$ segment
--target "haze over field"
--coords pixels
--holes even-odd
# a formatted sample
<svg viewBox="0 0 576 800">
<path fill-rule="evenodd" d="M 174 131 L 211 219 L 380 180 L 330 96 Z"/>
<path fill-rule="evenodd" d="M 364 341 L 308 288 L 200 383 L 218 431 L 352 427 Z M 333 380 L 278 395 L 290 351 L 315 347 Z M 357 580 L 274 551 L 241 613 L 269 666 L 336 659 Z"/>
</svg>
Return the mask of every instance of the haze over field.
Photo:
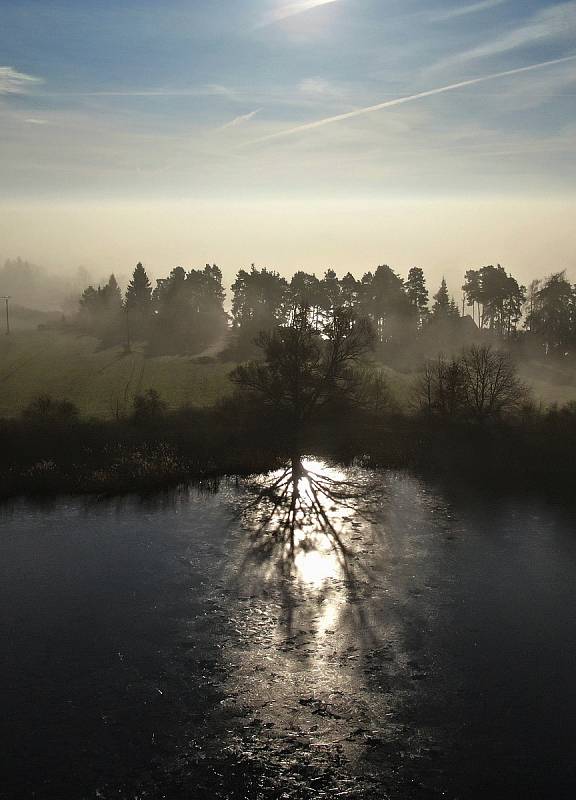
<svg viewBox="0 0 576 800">
<path fill-rule="evenodd" d="M 137 260 L 143 260 L 151 276 L 161 277 L 175 265 L 194 266 L 215 262 L 222 268 L 225 285 L 230 285 L 238 268 L 253 263 L 274 267 L 288 278 L 298 267 L 321 274 L 330 266 L 341 275 L 350 270 L 357 276 L 385 261 L 404 275 L 413 264 L 424 265 L 432 287 L 445 275 L 451 290 L 459 297 L 465 267 L 500 262 L 526 283 L 552 270 L 567 269 L 568 277 L 576 277 L 572 231 L 576 205 L 570 198 L 473 200 L 455 198 L 431 200 L 352 200 L 324 199 L 308 204 L 296 199 L 274 199 L 267 203 L 247 200 L 153 202 L 57 203 L 47 207 L 36 203 L 0 206 L 0 259 L 19 254 L 52 270 L 74 271 L 81 264 L 95 280 L 103 279 L 113 270 L 124 285 Z"/>
<path fill-rule="evenodd" d="M 141 259 L 155 276 L 176 264 L 220 263 L 228 284 L 238 268 L 254 261 L 290 273 L 301 267 L 319 272 L 329 266 L 359 274 L 385 260 L 404 274 L 413 263 L 425 265 L 433 283 L 444 274 L 457 290 L 465 267 L 500 262 L 526 282 L 547 271 L 565 269 L 574 276 L 574 253 L 569 240 L 576 210 L 575 170 L 576 1 L 494 0 L 464 4 L 445 0 L 351 0 L 171 2 L 160 7 L 152 2 L 81 4 L 0 1 L 0 258 L 20 256 L 59 270 L 85 265 L 93 274 L 126 273 Z"/>
</svg>

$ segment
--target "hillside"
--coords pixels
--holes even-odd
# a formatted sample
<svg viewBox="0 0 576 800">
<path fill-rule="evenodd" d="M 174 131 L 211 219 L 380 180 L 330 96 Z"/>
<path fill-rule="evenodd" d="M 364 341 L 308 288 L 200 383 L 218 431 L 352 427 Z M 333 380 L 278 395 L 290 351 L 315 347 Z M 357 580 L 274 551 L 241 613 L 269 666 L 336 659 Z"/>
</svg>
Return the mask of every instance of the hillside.
<svg viewBox="0 0 576 800">
<path fill-rule="evenodd" d="M 70 399 L 87 415 L 111 416 L 129 409 L 135 394 L 150 388 L 156 389 L 173 408 L 187 403 L 199 406 L 210 405 L 231 390 L 227 378 L 231 365 L 219 364 L 198 364 L 190 357 L 172 356 L 147 358 L 139 349 L 127 355 L 121 346 L 100 350 L 98 340 L 88 336 L 41 330 L 29 331 L 17 331 L 10 336 L 0 336 L 0 415 L 13 416 L 40 394 L 49 394 L 58 399 Z"/>
<path fill-rule="evenodd" d="M 216 362 L 204 364 L 189 356 L 146 357 L 139 347 L 127 355 L 122 347 L 102 349 L 98 341 L 90 336 L 46 330 L 17 330 L 8 337 L 0 334 L 0 416 L 15 416 L 33 399 L 41 394 L 49 394 L 58 399 L 69 399 L 77 405 L 83 414 L 109 417 L 129 411 L 135 395 L 150 388 L 156 389 L 173 409 L 182 405 L 209 406 L 232 390 L 227 377 L 233 365 Z M 571 368 L 562 369 L 534 362 L 520 366 L 520 376 L 533 390 L 535 399 L 543 404 L 576 402 L 576 376 Z M 393 398 L 405 409 L 411 402 L 414 374 L 404 374 L 387 367 L 381 367 Z"/>
</svg>

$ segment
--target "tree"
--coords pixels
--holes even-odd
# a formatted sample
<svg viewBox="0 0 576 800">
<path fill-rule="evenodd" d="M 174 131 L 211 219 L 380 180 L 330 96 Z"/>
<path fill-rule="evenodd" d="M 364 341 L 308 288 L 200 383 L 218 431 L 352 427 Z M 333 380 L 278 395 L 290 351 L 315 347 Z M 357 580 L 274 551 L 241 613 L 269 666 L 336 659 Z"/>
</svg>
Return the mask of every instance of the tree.
<svg viewBox="0 0 576 800">
<path fill-rule="evenodd" d="M 352 312 L 342 309 L 335 313 L 333 322 L 326 326 L 322 337 L 311 325 L 307 308 L 303 307 L 295 314 L 291 324 L 260 333 L 257 338 L 257 345 L 263 352 L 263 360 L 250 362 L 239 366 L 231 373 L 231 378 L 238 386 L 255 393 L 267 404 L 284 413 L 288 423 L 296 428 L 309 419 L 316 409 L 336 399 L 349 397 L 357 383 L 358 377 L 355 368 L 373 342 L 373 332 L 368 320 L 355 318 Z"/>
<path fill-rule="evenodd" d="M 307 307 L 309 311 L 311 324 L 318 330 L 321 324 L 321 309 L 323 304 L 322 287 L 321 283 L 316 276 L 302 271 L 299 271 L 294 274 L 290 283 L 289 291 L 290 303 L 291 307 L 290 314 L 295 314 L 299 308 Z"/>
<path fill-rule="evenodd" d="M 66 425 L 77 421 L 79 416 L 79 410 L 74 404 L 66 400 L 57 400 L 48 395 L 41 395 L 31 402 L 22 412 L 22 416 L 27 423 L 36 425 L 51 426 Z"/>
<path fill-rule="evenodd" d="M 349 272 L 340 280 L 340 303 L 343 308 L 353 309 L 357 307 L 359 296 L 359 284 L 355 277 Z"/>
<path fill-rule="evenodd" d="M 471 269 L 466 271 L 465 276 L 465 281 L 462 287 L 462 289 L 466 297 L 467 305 L 472 307 L 472 316 L 474 321 L 476 322 L 476 307 L 478 311 L 477 320 L 478 327 L 482 327 L 480 313 L 480 299 L 481 295 L 480 282 L 480 275 L 479 270 L 473 270 Z"/>
<path fill-rule="evenodd" d="M 327 321 L 333 318 L 334 311 L 342 306 L 342 287 L 334 270 L 330 269 L 325 272 L 320 284 L 322 309 L 324 320 Z"/>
<path fill-rule="evenodd" d="M 259 329 L 270 328 L 285 321 L 287 312 L 286 305 L 288 290 L 287 281 L 276 272 L 265 269 L 259 270 L 252 264 L 250 271 L 240 270 L 232 287 L 233 296 L 232 311 L 234 326 L 240 329 L 244 326 L 255 327 Z"/>
<path fill-rule="evenodd" d="M 534 335 L 539 337 L 546 346 L 547 350 L 564 352 L 576 341 L 576 291 L 566 279 L 564 271 L 549 276 L 535 292 L 532 299 L 532 308 L 529 312 L 525 325 Z"/>
<path fill-rule="evenodd" d="M 514 411 L 528 398 L 528 391 L 518 378 L 509 354 L 494 349 L 490 346 L 473 346 L 463 349 L 458 357 L 448 360 L 441 356 L 435 361 L 427 363 L 417 386 L 417 395 L 419 406 L 430 414 L 435 414 L 449 418 L 460 416 L 476 419 L 480 421 Z"/>
<path fill-rule="evenodd" d="M 102 301 L 104 310 L 113 314 L 116 314 L 122 310 L 122 294 L 114 274 L 111 274 L 108 282 L 101 291 Z"/>
<path fill-rule="evenodd" d="M 134 398 L 133 405 L 132 421 L 138 425 L 149 425 L 158 421 L 163 417 L 167 410 L 167 405 L 160 395 L 157 390 L 151 388 L 141 394 L 137 394 Z"/>
<path fill-rule="evenodd" d="M 90 332 L 109 344 L 117 343 L 122 337 L 121 332 L 122 328 L 121 323 L 122 301 L 121 292 L 116 279 L 112 273 L 107 283 L 103 287 L 99 285 L 96 290 L 92 285 L 87 288 L 80 297 L 80 321 Z"/>
<path fill-rule="evenodd" d="M 262 330 L 270 331 L 280 325 L 284 325 L 294 313 L 294 306 L 287 280 L 274 271 L 263 269 L 259 270 L 253 264 L 249 271 L 241 269 L 237 274 L 236 279 L 232 287 L 233 296 L 232 303 L 232 316 L 235 333 L 234 342 L 230 351 L 233 358 L 238 360 L 253 356 L 258 352 L 254 339 Z"/>
<path fill-rule="evenodd" d="M 446 359 L 442 354 L 435 360 L 426 362 L 423 373 L 416 385 L 417 404 L 430 415 L 437 415 L 453 419 L 457 414 L 462 412 L 465 397 L 462 368 L 458 359 Z"/>
<path fill-rule="evenodd" d="M 432 309 L 431 316 L 434 321 L 451 320 L 459 317 L 458 309 L 454 301 L 449 295 L 445 278 L 443 278 L 438 292 L 434 296 L 434 303 Z"/>
<path fill-rule="evenodd" d="M 194 269 L 187 271 L 180 266 L 173 269 L 167 279 L 158 279 L 152 300 L 155 312 L 153 327 L 150 332 L 151 344 L 155 352 L 198 352 L 222 336 L 227 327 L 227 318 L 223 308 L 224 292 L 222 285 L 222 273 L 216 265 L 205 264 L 204 269 Z"/>
<path fill-rule="evenodd" d="M 380 265 L 373 274 L 368 272 L 362 279 L 360 296 L 359 300 L 361 312 L 372 320 L 380 342 L 389 342 L 402 336 L 410 321 L 415 319 L 415 314 L 409 299 L 404 289 L 404 284 L 401 278 L 387 265 Z"/>
<path fill-rule="evenodd" d="M 460 360 L 466 409 L 473 416 L 480 420 L 514 410 L 527 398 L 527 389 L 518 378 L 509 353 L 495 350 L 490 346 L 479 346 L 473 345 L 463 351 Z"/>
<path fill-rule="evenodd" d="M 513 276 L 508 274 L 499 263 L 496 267 L 491 265 L 482 267 L 477 270 L 467 270 L 465 278 L 465 282 L 462 288 L 466 296 L 468 304 L 472 306 L 473 310 L 478 309 L 478 324 L 480 328 L 488 327 L 501 336 L 508 336 L 516 330 L 516 326 L 522 315 L 522 309 L 525 299 L 525 287 L 521 287 Z"/>
<path fill-rule="evenodd" d="M 94 316 L 99 312 L 99 296 L 100 286 L 97 291 L 91 284 L 83 292 L 79 301 L 81 312 L 83 312 L 87 315 Z"/>
<path fill-rule="evenodd" d="M 419 326 L 421 326 L 426 316 L 429 312 L 428 307 L 429 294 L 426 286 L 426 282 L 423 270 L 418 267 L 412 267 L 409 271 L 407 279 L 404 285 L 407 297 L 417 316 Z"/>
<path fill-rule="evenodd" d="M 145 314 L 149 311 L 151 305 L 152 291 L 151 285 L 143 265 L 139 262 L 134 270 L 132 279 L 128 285 L 125 297 L 125 304 L 127 309 Z"/>
</svg>

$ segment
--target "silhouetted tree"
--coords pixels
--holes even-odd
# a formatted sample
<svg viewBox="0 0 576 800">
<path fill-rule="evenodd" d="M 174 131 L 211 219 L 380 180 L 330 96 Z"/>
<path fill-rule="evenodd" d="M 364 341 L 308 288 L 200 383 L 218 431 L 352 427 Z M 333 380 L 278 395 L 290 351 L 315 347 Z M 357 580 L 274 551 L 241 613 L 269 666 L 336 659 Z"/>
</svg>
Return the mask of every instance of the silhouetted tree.
<svg viewBox="0 0 576 800">
<path fill-rule="evenodd" d="M 459 317 L 458 309 L 454 301 L 449 295 L 445 278 L 443 278 L 438 292 L 434 296 L 434 302 L 431 314 L 433 321 L 440 321 L 454 319 Z"/>
<path fill-rule="evenodd" d="M 233 296 L 232 303 L 232 315 L 236 338 L 234 354 L 238 359 L 254 355 L 254 341 L 259 332 L 264 330 L 269 331 L 286 322 L 293 311 L 287 280 L 275 272 L 264 268 L 260 270 L 253 265 L 249 271 L 241 269 L 237 274 L 236 279 L 232 287 Z"/>
<path fill-rule="evenodd" d="M 231 379 L 241 387 L 256 393 L 268 404 L 285 413 L 288 424 L 296 427 L 309 418 L 315 409 L 335 399 L 349 396 L 358 383 L 358 376 L 355 368 L 364 354 L 372 345 L 374 337 L 370 323 L 363 319 L 356 319 L 349 310 L 341 309 L 334 316 L 334 320 L 326 326 L 321 337 L 310 322 L 308 310 L 305 306 L 295 314 L 291 324 L 261 332 L 257 338 L 257 345 L 263 352 L 263 361 L 254 361 L 237 367 L 231 374 Z"/>
<path fill-rule="evenodd" d="M 405 291 L 411 305 L 415 311 L 418 319 L 418 324 L 421 326 L 429 311 L 428 306 L 429 295 L 426 286 L 426 282 L 423 270 L 418 267 L 412 267 L 409 271 L 407 279 L 405 283 Z"/>
<path fill-rule="evenodd" d="M 42 395 L 32 401 L 22 412 L 22 416 L 29 424 L 48 426 L 55 426 L 67 424 L 77 420 L 79 416 L 78 408 L 72 403 L 66 400 L 57 400 L 48 395 Z"/>
<path fill-rule="evenodd" d="M 288 284 L 286 280 L 276 272 L 265 269 L 259 270 L 252 264 L 250 271 L 240 270 L 232 287 L 233 296 L 232 309 L 233 318 L 235 327 L 251 326 L 257 325 L 263 328 L 270 328 L 285 321 L 287 313 L 286 305 Z"/>
<path fill-rule="evenodd" d="M 373 321 L 379 342 L 390 342 L 403 336 L 409 321 L 416 321 L 416 314 L 405 291 L 402 279 L 387 265 L 380 265 L 374 274 L 368 273 L 362 278 L 362 288 L 360 298 L 360 311 Z"/>
<path fill-rule="evenodd" d="M 476 270 L 467 270 L 465 278 L 465 282 L 462 288 L 466 296 L 468 305 L 472 305 L 473 311 L 477 306 L 478 312 L 478 323 L 480 328 L 488 327 L 501 336 L 508 336 L 515 330 L 516 326 L 522 315 L 522 309 L 525 299 L 525 287 L 521 287 L 513 276 L 506 273 L 505 269 L 500 265 L 495 266 L 489 265 Z"/>
<path fill-rule="evenodd" d="M 334 311 L 343 305 L 342 298 L 342 287 L 334 270 L 328 269 L 325 273 L 320 283 L 321 299 L 324 321 L 330 321 L 333 317 Z"/>
<path fill-rule="evenodd" d="M 159 393 L 154 389 L 148 389 L 147 391 L 134 397 L 132 419 L 134 423 L 141 425 L 148 425 L 159 421 L 163 416 L 167 410 L 167 404 L 162 399 Z"/>
<path fill-rule="evenodd" d="M 451 418 L 463 411 L 465 394 L 464 390 L 462 366 L 458 359 L 446 359 L 442 354 L 434 360 L 427 361 L 422 374 L 416 386 L 417 405 L 429 414 L 433 414 Z"/>
<path fill-rule="evenodd" d="M 478 346 L 474 345 L 463 350 L 460 360 L 463 381 L 466 409 L 473 416 L 479 419 L 484 419 L 517 409 L 521 403 L 526 400 L 528 393 L 527 389 L 518 378 L 509 353 L 494 350 L 490 345 Z"/>
<path fill-rule="evenodd" d="M 132 279 L 128 285 L 125 297 L 125 302 L 126 306 L 129 310 L 147 314 L 151 307 L 152 289 L 148 276 L 141 262 L 139 262 L 134 270 Z"/>
<path fill-rule="evenodd" d="M 481 296 L 480 279 L 480 275 L 479 270 L 471 270 L 466 270 L 465 277 L 465 281 L 462 287 L 465 295 L 468 306 L 472 306 L 472 314 L 473 320 L 477 323 L 479 327 L 482 327 L 480 311 Z"/>
<path fill-rule="evenodd" d="M 90 286 L 83 292 L 80 298 L 80 318 L 83 325 L 93 334 L 110 344 L 117 343 L 121 338 L 121 314 L 123 306 L 121 292 L 113 273 L 106 284 L 97 288 Z"/>
<path fill-rule="evenodd" d="M 563 271 L 549 276 L 534 293 L 532 300 L 532 306 L 526 321 L 526 327 L 546 345 L 546 350 L 565 352 L 576 340 L 576 291 L 567 280 Z"/>
<path fill-rule="evenodd" d="M 310 322 L 316 330 L 322 325 L 321 312 L 323 304 L 322 288 L 321 283 L 316 276 L 302 271 L 299 271 L 294 274 L 290 283 L 289 292 L 289 301 L 291 306 L 290 315 L 294 315 L 301 308 L 305 307 L 309 308 Z"/>
<path fill-rule="evenodd" d="M 482 420 L 515 410 L 528 399 L 528 391 L 518 378 L 509 354 L 495 350 L 490 346 L 481 346 L 473 345 L 464 349 L 458 357 L 450 359 L 440 356 L 434 361 L 427 362 L 423 373 L 417 385 L 417 398 L 420 408 L 431 414 L 436 414 L 449 418 L 460 416 Z"/>
<path fill-rule="evenodd" d="M 187 272 L 180 266 L 173 269 L 168 278 L 158 280 L 152 298 L 155 314 L 149 337 L 152 350 L 156 352 L 198 352 L 222 336 L 227 327 L 227 318 L 223 308 L 224 291 L 222 285 L 222 275 L 220 269 L 215 265 L 206 264 L 203 270 L 193 269 Z"/>
<path fill-rule="evenodd" d="M 340 281 L 340 307 L 343 308 L 354 309 L 358 307 L 360 284 L 349 271 Z"/>
<path fill-rule="evenodd" d="M 114 274 L 111 274 L 108 282 L 102 289 L 102 300 L 105 311 L 114 314 L 120 312 L 122 305 L 122 296 L 120 288 Z"/>
</svg>

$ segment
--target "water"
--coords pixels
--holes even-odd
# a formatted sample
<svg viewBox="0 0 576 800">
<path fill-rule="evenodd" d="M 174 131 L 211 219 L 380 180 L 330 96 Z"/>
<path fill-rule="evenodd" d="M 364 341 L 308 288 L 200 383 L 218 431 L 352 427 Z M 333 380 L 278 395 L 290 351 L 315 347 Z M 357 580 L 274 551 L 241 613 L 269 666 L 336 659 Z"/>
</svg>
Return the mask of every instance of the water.
<svg viewBox="0 0 576 800">
<path fill-rule="evenodd" d="M 46 508 L 23 502 L 2 510 L 0 542 L 2 733 L 2 798 L 281 798 L 574 797 L 576 790 L 573 750 L 576 737 L 576 535 L 574 515 L 538 503 L 498 502 L 475 496 L 449 499 L 408 475 L 340 472 L 309 462 L 302 471 L 271 476 L 212 494 L 192 490 L 146 502 L 130 499 L 111 501 L 61 500 Z"/>
</svg>

